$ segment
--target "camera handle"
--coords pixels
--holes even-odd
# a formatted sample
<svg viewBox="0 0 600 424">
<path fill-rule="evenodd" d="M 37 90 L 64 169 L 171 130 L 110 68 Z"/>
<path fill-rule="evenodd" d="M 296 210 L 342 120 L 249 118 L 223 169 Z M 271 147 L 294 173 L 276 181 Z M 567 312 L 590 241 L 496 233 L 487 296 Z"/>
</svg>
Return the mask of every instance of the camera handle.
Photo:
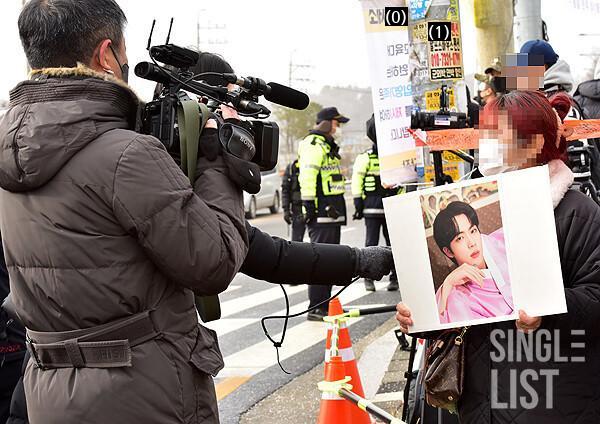
<svg viewBox="0 0 600 424">
<path fill-rule="evenodd" d="M 200 134 L 211 114 L 206 105 L 190 99 L 181 99 L 177 108 L 179 129 L 181 164 L 182 169 L 189 179 L 192 185 L 194 184 L 198 154 L 198 147 Z M 195 303 L 199 314 L 203 322 L 207 322 L 219 319 L 221 316 L 220 304 L 218 295 L 208 296 L 199 296 L 195 295 Z"/>
</svg>

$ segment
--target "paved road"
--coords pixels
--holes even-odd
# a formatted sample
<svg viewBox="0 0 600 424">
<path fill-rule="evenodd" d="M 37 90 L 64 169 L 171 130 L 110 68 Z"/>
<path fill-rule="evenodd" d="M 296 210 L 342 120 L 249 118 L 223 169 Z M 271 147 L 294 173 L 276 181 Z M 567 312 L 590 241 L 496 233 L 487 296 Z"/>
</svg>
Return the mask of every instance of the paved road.
<svg viewBox="0 0 600 424">
<path fill-rule="evenodd" d="M 307 321 L 304 316 L 290 319 L 285 341 L 279 352 L 281 363 L 288 374 L 284 373 L 277 364 L 276 350 L 264 335 L 260 322 L 261 318 L 268 315 L 281 315 L 286 310 L 281 287 L 239 274 L 225 293 L 220 296 L 222 304 L 222 319 L 207 325 L 218 333 L 221 348 L 225 361 L 225 367 L 215 380 L 222 423 L 237 423 L 241 415 L 262 399 L 293 379 L 323 362 L 324 352 L 325 324 Z M 395 304 L 399 299 L 399 294 L 385 291 L 386 282 L 377 283 L 377 293 L 367 293 L 360 281 L 347 288 L 341 296 L 342 304 L 349 305 Z M 352 321 L 350 327 L 353 341 L 357 342 L 391 317 L 387 314 L 383 316 L 370 316 Z M 287 230 L 281 214 L 273 215 L 260 215 L 250 223 L 273 235 L 287 237 Z M 364 245 L 364 222 L 351 222 L 342 231 L 342 243 L 357 246 Z M 306 286 L 285 286 L 290 300 L 291 313 L 300 312 L 308 306 Z M 280 338 L 282 321 L 269 321 L 267 327 L 275 339 Z"/>
</svg>

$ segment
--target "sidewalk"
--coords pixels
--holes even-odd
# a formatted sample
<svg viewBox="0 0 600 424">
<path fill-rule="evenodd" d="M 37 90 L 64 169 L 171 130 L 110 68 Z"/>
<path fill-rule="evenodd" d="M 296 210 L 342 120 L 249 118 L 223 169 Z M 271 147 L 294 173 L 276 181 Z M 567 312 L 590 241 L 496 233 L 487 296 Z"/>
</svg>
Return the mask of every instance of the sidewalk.
<svg viewBox="0 0 600 424">
<path fill-rule="evenodd" d="M 396 320 L 392 317 L 363 339 L 354 344 L 354 352 L 359 361 L 359 368 L 366 396 L 377 403 L 376 404 L 397 417 L 401 416 L 404 381 L 404 374 L 408 361 L 408 352 L 401 351 L 394 334 L 397 324 Z M 282 423 L 311 424 L 315 422 L 318 415 L 321 395 L 317 388 L 317 383 L 323 379 L 323 363 L 308 372 L 296 378 L 255 405 L 241 417 L 240 424 L 278 424 Z"/>
</svg>

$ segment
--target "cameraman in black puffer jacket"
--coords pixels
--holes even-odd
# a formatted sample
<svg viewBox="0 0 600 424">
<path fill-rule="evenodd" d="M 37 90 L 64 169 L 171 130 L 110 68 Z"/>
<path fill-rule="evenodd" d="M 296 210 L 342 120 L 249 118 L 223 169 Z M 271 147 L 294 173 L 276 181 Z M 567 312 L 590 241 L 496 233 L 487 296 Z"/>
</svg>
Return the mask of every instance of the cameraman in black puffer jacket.
<svg viewBox="0 0 600 424">
<path fill-rule="evenodd" d="M 393 266 L 392 252 L 389 248 L 374 246 L 366 248 L 354 248 L 349 246 L 312 243 L 293 242 L 269 235 L 246 222 L 249 246 L 245 260 L 240 271 L 248 276 L 274 283 L 335 285 L 346 285 L 355 277 L 360 277 L 378 280 L 389 274 Z M 233 69 L 223 59 L 210 53 L 202 53 L 197 67 L 192 70 L 195 74 L 208 71 L 233 73 Z M 21 381 L 14 394 L 11 409 L 11 421 L 6 424 L 24 424 L 28 422 L 25 395 Z M 218 85 L 224 82 L 213 76 L 208 83 Z M 20 367 L 16 367 L 17 378 Z"/>
</svg>

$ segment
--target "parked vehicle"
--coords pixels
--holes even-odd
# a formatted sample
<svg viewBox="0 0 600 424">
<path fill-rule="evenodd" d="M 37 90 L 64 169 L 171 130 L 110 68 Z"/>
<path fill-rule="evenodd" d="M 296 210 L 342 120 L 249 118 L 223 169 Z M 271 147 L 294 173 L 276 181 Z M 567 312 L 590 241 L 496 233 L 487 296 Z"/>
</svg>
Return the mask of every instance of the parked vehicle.
<svg viewBox="0 0 600 424">
<path fill-rule="evenodd" d="M 261 189 L 258 194 L 252 195 L 244 192 L 244 203 L 246 218 L 251 219 L 255 218 L 258 210 L 265 208 L 269 208 L 271 215 L 280 212 L 281 202 L 280 194 L 281 182 L 281 177 L 276 167 L 274 170 L 263 172 L 261 174 Z"/>
</svg>

